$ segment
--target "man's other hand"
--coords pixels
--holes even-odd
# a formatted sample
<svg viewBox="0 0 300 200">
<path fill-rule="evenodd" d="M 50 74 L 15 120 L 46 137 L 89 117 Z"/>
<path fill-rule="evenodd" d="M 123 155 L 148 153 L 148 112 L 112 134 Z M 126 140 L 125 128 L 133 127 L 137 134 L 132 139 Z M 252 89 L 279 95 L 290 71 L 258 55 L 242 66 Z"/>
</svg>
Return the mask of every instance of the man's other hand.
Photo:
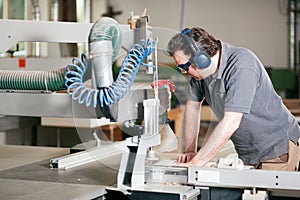
<svg viewBox="0 0 300 200">
<path fill-rule="evenodd" d="M 187 153 L 179 155 L 179 156 L 177 160 L 178 163 L 186 163 L 193 159 L 194 157 L 197 153 L 193 152 L 188 152 L 190 153 Z"/>
<path fill-rule="evenodd" d="M 173 81 L 169 80 L 158 80 L 158 88 L 159 88 L 165 85 L 169 86 L 170 91 L 173 92 L 175 91 L 175 85 Z M 154 84 L 156 83 L 152 82 L 151 85 L 152 88 L 154 88 Z"/>
</svg>

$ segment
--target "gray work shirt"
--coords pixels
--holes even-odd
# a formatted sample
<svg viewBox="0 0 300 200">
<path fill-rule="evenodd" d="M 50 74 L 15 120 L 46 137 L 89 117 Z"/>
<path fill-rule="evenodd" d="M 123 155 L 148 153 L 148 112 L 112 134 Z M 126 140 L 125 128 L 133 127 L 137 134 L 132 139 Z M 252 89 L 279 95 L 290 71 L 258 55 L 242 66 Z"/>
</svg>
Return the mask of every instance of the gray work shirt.
<svg viewBox="0 0 300 200">
<path fill-rule="evenodd" d="M 257 164 L 263 161 L 277 157 L 288 152 L 288 141 L 291 140 L 296 143 L 300 136 L 300 129 L 297 121 L 283 103 L 280 96 L 275 91 L 271 81 L 264 67 L 257 57 L 248 49 L 237 47 L 221 42 L 222 46 L 220 65 L 218 71 L 214 74 L 203 80 L 190 79 L 190 100 L 199 101 L 206 100 L 219 120 L 223 118 L 224 112 L 228 111 L 245 113 L 244 114 L 239 127 L 231 137 L 237 152 L 245 164 Z"/>
</svg>

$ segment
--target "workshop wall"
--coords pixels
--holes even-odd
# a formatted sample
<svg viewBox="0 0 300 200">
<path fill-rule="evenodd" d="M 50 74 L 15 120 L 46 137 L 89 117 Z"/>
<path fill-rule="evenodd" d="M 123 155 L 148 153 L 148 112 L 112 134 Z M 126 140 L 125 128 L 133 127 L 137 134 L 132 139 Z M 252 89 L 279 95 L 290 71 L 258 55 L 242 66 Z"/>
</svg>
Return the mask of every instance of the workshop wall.
<svg viewBox="0 0 300 200">
<path fill-rule="evenodd" d="M 159 27 L 178 31 L 183 27 L 200 26 L 204 28 L 216 37 L 222 40 L 235 45 L 246 47 L 254 51 L 262 61 L 265 66 L 271 66 L 277 68 L 286 68 L 288 65 L 288 16 L 282 13 L 286 11 L 286 5 L 287 1 L 269 0 L 215 0 L 185 0 L 184 13 L 181 28 L 181 16 L 182 0 L 125 0 L 119 1 L 115 0 L 111 0 L 110 3 L 115 11 L 122 11 L 122 15 L 116 15 L 116 19 L 122 24 L 126 24 L 132 10 L 136 15 L 141 14 L 146 7 L 150 18 L 150 24 L 154 27 Z M 93 15 L 97 15 L 95 12 Z"/>
</svg>

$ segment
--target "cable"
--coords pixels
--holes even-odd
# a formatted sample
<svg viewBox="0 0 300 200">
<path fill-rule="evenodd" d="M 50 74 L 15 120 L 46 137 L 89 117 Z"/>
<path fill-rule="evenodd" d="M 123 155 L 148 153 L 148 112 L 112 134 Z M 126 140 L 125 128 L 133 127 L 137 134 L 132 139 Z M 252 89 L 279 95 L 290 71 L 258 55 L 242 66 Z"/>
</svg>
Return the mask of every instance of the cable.
<svg viewBox="0 0 300 200">
<path fill-rule="evenodd" d="M 72 99 L 77 101 L 81 104 L 85 103 L 88 108 L 92 102 L 94 107 L 97 107 L 98 101 L 101 107 L 105 105 L 108 106 L 119 101 L 127 92 L 131 87 L 133 83 L 140 66 L 143 65 L 149 67 L 155 67 L 155 66 L 144 64 L 143 60 L 153 52 L 155 45 L 155 41 L 149 41 L 141 40 L 138 44 L 134 44 L 123 61 L 121 68 L 116 81 L 112 83 L 109 87 L 105 87 L 97 89 L 87 88 L 83 83 L 83 77 L 89 65 L 88 61 L 85 55 L 82 55 L 81 60 L 78 58 L 74 58 L 71 64 L 66 67 L 67 71 L 65 74 L 65 85 L 67 88 L 67 93 L 72 96 Z"/>
</svg>

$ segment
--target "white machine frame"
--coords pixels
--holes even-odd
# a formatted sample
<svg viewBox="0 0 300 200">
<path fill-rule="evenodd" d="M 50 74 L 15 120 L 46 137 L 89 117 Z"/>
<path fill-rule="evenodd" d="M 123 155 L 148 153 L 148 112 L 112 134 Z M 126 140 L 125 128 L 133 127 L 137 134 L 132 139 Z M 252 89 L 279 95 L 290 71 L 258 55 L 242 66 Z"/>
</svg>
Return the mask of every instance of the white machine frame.
<svg viewBox="0 0 300 200">
<path fill-rule="evenodd" d="M 68 94 L 64 93 L 59 93 L 47 91 L 40 92 L 30 91 L 30 93 L 21 91 L 17 92 L 4 90 L 6 91 L 0 91 L 1 96 L 0 101 L 0 113 L 3 115 L 26 116 L 56 117 L 81 118 L 95 118 L 94 111 L 90 111 L 85 107 L 72 100 Z M 88 42 L 89 31 L 93 24 L 87 23 L 61 22 L 41 21 L 19 20 L 10 20 L 0 19 L 0 24 L 1 30 L 5 30 L 0 33 L 0 53 L 4 53 L 10 48 L 18 42 L 36 42 L 77 43 Z M 122 47 L 129 48 L 133 39 L 133 31 L 131 30 L 129 25 L 120 25 L 120 29 L 125 37 L 122 42 Z M 17 65 L 17 58 L 1 58 L 3 62 L 1 62 L 1 70 L 15 70 L 16 67 L 4 66 L 6 63 L 9 64 Z M 45 58 L 29 58 L 33 64 L 33 59 L 40 60 Z M 72 114 L 74 109 L 77 109 L 76 115 Z M 72 59 L 69 57 L 69 65 Z M 67 61 L 63 60 L 63 64 Z M 28 70 L 26 69 L 18 69 L 21 70 Z M 50 68 L 44 67 L 48 70 Z M 57 109 L 53 109 L 54 106 Z"/>
</svg>

